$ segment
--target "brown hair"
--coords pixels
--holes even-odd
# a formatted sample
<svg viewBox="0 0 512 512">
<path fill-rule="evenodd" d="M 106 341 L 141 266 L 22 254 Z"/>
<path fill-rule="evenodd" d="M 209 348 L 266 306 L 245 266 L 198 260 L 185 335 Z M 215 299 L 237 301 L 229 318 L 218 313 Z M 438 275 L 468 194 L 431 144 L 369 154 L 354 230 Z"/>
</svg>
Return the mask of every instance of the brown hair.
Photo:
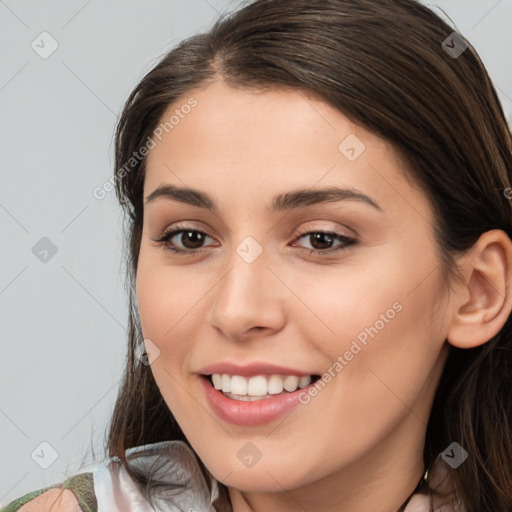
<svg viewBox="0 0 512 512">
<path fill-rule="evenodd" d="M 140 363 L 134 352 L 143 339 L 135 305 L 134 288 L 142 228 L 145 158 L 127 172 L 126 163 L 152 135 L 168 105 L 187 98 L 193 90 L 220 79 L 234 87 L 264 90 L 283 86 L 308 93 L 336 107 L 352 121 L 390 142 L 406 164 L 407 172 L 429 197 L 435 213 L 435 227 L 442 269 L 455 276 L 454 255 L 470 248 L 484 231 L 500 228 L 512 237 L 511 203 L 505 196 L 512 177 L 512 140 L 501 105 L 484 66 L 471 45 L 457 57 L 443 43 L 454 30 L 433 12 L 414 0 L 258 0 L 220 19 L 208 33 L 196 35 L 180 43 L 145 76 L 128 98 L 117 128 L 115 150 L 116 193 L 127 214 L 127 257 L 130 307 L 127 363 L 105 446 L 109 455 L 124 458 L 126 448 L 171 439 L 187 441 L 161 396 L 149 366 Z M 468 512 L 504 512 L 512 509 L 512 443 L 510 425 L 512 418 L 512 322 L 510 317 L 501 332 L 482 346 L 472 349 L 451 348 L 436 394 L 427 429 L 424 450 L 425 467 L 430 467 L 437 455 L 455 440 L 470 454 L 466 462 L 450 472 Z"/>
</svg>

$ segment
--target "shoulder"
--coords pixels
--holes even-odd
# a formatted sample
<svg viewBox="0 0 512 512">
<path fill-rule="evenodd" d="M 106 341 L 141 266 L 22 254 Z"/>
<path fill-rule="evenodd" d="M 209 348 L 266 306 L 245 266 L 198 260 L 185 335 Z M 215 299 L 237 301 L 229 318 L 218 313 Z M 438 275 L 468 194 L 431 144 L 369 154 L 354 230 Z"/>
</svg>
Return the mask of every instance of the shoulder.
<svg viewBox="0 0 512 512">
<path fill-rule="evenodd" d="M 73 493 L 69 490 L 55 488 L 46 491 L 19 508 L 18 512 L 81 512 L 78 501 Z"/>
<path fill-rule="evenodd" d="M 4 508 L 0 509 L 0 512 L 98 512 L 98 508 L 94 491 L 94 486 L 92 473 L 81 473 L 68 478 L 65 482 L 41 489 L 27 494 L 15 500 Z"/>
</svg>

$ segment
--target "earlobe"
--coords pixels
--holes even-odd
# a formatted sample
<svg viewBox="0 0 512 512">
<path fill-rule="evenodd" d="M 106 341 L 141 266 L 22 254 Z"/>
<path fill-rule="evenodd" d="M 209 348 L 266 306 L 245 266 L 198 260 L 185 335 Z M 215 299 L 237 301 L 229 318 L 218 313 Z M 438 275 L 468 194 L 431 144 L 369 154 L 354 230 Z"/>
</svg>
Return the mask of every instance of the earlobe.
<svg viewBox="0 0 512 512">
<path fill-rule="evenodd" d="M 458 284 L 453 293 L 453 307 L 452 318 L 447 337 L 448 343 L 459 348 L 471 348 L 484 344 L 499 332 L 507 320 L 512 310 L 512 242 L 505 232 L 501 230 L 492 230 L 482 234 L 476 243 L 463 257 L 463 282 Z"/>
</svg>

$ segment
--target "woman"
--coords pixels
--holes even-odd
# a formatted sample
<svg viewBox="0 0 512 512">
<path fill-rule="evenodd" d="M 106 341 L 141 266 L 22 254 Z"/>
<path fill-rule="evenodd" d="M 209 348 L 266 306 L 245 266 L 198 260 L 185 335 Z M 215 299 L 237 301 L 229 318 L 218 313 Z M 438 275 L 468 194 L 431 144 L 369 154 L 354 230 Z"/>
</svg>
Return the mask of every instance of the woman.
<svg viewBox="0 0 512 512">
<path fill-rule="evenodd" d="M 107 445 L 109 459 L 97 469 L 20 499 L 5 510 L 68 510 L 125 510 L 296 511 L 512 511 L 511 369 L 512 223 L 510 196 L 512 138 L 495 91 L 474 49 L 431 11 L 413 0 L 378 2 L 371 0 L 259 0 L 220 20 L 207 34 L 193 36 L 174 49 L 138 84 L 125 105 L 116 136 L 116 184 L 118 196 L 127 214 L 131 302 L 128 364 L 113 415 Z"/>
</svg>

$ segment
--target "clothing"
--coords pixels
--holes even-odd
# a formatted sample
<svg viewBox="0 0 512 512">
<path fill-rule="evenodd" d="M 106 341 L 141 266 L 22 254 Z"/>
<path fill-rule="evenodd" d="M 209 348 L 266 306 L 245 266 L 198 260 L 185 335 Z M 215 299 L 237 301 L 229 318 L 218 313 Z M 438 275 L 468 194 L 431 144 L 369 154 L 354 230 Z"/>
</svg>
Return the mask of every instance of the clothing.
<svg viewBox="0 0 512 512">
<path fill-rule="evenodd" d="M 82 512 L 153 512 L 157 510 L 164 512 L 231 512 L 231 507 L 217 482 L 213 479 L 211 492 L 193 451 L 183 441 L 165 441 L 127 449 L 126 454 L 132 468 L 145 475 L 151 474 L 151 480 L 168 485 L 155 493 L 155 503 L 158 507 L 152 508 L 117 457 L 109 458 L 96 465 L 93 471 L 77 474 L 62 483 L 34 491 L 15 500 L 0 510 L 0 512 L 16 512 L 23 505 L 48 490 L 55 488 L 69 489 L 76 497 Z M 442 458 L 438 457 L 432 469 L 431 482 L 433 488 L 444 493 L 444 497 L 431 498 L 424 480 L 405 505 L 404 512 L 414 512 L 449 511 L 466 512 L 465 508 L 447 508 L 452 494 L 452 488 L 449 483 L 447 467 Z"/>
</svg>

